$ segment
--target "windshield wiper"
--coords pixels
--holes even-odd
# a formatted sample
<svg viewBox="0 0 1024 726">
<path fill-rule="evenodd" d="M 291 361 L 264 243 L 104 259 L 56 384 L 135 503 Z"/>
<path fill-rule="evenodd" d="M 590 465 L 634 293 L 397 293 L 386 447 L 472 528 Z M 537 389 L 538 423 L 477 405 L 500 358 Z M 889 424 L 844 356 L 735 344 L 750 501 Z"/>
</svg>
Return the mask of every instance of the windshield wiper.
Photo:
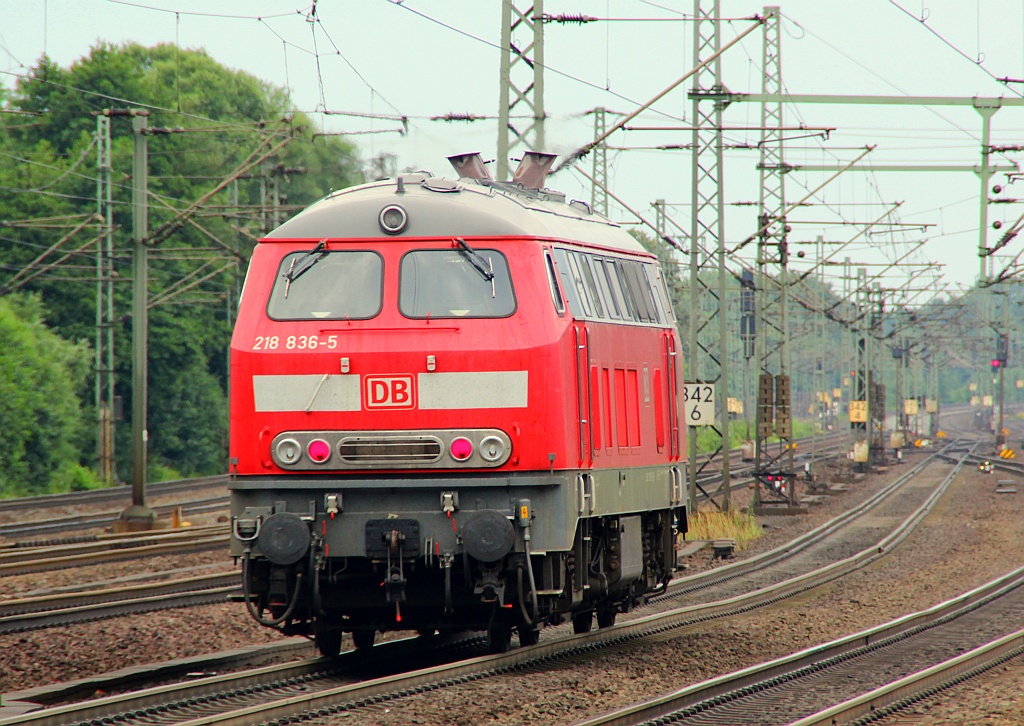
<svg viewBox="0 0 1024 726">
<path fill-rule="evenodd" d="M 487 269 L 490 265 L 481 255 L 474 250 L 461 238 L 456 238 L 454 241 L 470 263 L 481 275 L 487 281 L 492 281 L 494 277 L 494 273 Z"/>
<path fill-rule="evenodd" d="M 287 272 L 281 275 L 286 280 L 284 294 L 285 299 L 287 300 L 291 284 L 318 263 L 327 254 L 326 249 L 326 244 L 323 239 L 316 246 L 301 257 L 293 259 Z"/>
<path fill-rule="evenodd" d="M 493 268 L 493 264 L 490 258 L 484 258 L 467 244 L 463 238 L 456 238 L 454 241 L 457 246 L 461 248 L 460 251 L 475 270 L 487 281 L 491 283 L 492 298 L 496 297 Z"/>
</svg>

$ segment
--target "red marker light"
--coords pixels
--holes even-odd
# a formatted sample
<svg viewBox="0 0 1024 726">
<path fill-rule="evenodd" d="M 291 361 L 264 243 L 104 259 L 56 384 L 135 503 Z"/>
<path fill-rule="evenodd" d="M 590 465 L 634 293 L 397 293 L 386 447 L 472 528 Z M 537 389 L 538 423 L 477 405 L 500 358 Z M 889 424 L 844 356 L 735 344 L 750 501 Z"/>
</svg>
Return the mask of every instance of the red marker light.
<svg viewBox="0 0 1024 726">
<path fill-rule="evenodd" d="M 450 453 L 453 458 L 458 461 L 465 461 L 473 454 L 473 445 L 469 440 L 463 437 L 458 437 L 451 442 L 450 447 Z"/>
<path fill-rule="evenodd" d="M 307 446 L 307 452 L 311 460 L 316 463 L 324 463 L 330 458 L 331 452 L 330 445 L 325 441 L 321 439 L 313 439 Z"/>
</svg>

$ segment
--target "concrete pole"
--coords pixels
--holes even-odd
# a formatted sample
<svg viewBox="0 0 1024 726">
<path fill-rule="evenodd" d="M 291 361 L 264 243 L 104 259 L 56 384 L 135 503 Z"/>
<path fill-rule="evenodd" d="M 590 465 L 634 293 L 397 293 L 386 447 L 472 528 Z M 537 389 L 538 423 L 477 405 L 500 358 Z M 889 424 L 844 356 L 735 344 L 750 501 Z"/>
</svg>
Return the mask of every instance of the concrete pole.
<svg viewBox="0 0 1024 726">
<path fill-rule="evenodd" d="M 122 529 L 150 529 L 155 521 L 155 512 L 146 506 L 145 497 L 148 434 L 147 425 L 148 391 L 148 245 L 148 165 L 147 132 L 148 112 L 136 111 L 132 118 L 134 141 L 133 180 L 133 380 L 132 396 L 133 402 L 133 456 L 132 505 L 121 514 Z"/>
</svg>

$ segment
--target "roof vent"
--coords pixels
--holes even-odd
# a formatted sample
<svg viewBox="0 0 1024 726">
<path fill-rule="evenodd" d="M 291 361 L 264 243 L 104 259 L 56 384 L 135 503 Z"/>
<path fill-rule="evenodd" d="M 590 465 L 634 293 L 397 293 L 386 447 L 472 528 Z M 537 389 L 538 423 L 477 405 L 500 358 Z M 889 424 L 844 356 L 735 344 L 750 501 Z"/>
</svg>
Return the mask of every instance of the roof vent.
<svg viewBox="0 0 1024 726">
<path fill-rule="evenodd" d="M 524 188 L 538 190 L 543 188 L 548 173 L 557 155 L 540 152 L 530 151 L 525 153 L 513 176 L 513 181 Z"/>
<path fill-rule="evenodd" d="M 455 193 L 460 191 L 460 187 L 454 180 L 437 177 L 430 177 L 422 182 L 422 187 L 430 191 L 441 193 Z"/>
<path fill-rule="evenodd" d="M 492 179 L 479 152 L 460 154 L 447 157 L 456 172 L 459 174 L 460 178 L 470 178 L 485 181 L 491 181 Z"/>
</svg>

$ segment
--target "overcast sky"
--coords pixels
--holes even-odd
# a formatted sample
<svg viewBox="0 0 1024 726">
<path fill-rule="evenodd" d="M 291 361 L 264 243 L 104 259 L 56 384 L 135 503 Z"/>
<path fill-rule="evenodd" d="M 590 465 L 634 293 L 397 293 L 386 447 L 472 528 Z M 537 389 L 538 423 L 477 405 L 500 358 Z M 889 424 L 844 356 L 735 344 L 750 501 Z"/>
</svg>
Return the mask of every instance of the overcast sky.
<svg viewBox="0 0 1024 726">
<path fill-rule="evenodd" d="M 0 81 L 8 87 L 45 53 L 66 67 L 99 42 L 176 43 L 184 48 L 203 48 L 216 60 L 289 90 L 295 109 L 310 113 L 326 130 L 351 132 L 366 159 L 381 152 L 397 153 L 399 166 L 452 174 L 444 156 L 474 150 L 493 160 L 496 150 L 496 122 L 446 123 L 430 119 L 451 112 L 495 117 L 498 105 L 500 6 L 499 0 L 321 0 L 315 5 L 260 1 L 142 0 L 130 3 L 111 0 L 0 0 Z M 901 256 L 909 243 L 927 240 L 910 260 L 940 262 L 949 285 L 970 285 L 978 275 L 979 180 L 973 173 L 870 172 L 873 163 L 978 164 L 980 157 L 981 116 L 972 108 L 787 104 L 785 124 L 835 128 L 828 136 L 791 140 L 785 158 L 791 164 L 832 164 L 853 159 L 868 143 L 877 147 L 861 164 L 865 171 L 848 171 L 790 216 L 793 243 L 818 237 L 840 244 L 900 200 L 899 222 L 917 227 L 882 227 L 836 255 L 865 263 Z M 1020 98 L 1024 83 L 1001 83 L 996 78 L 1024 79 L 1024 3 L 1005 0 L 853 1 L 793 0 L 783 3 L 783 83 L 790 94 L 866 94 Z M 583 113 L 597 106 L 628 113 L 684 74 L 692 66 L 691 2 L 612 0 L 573 3 L 547 0 L 545 13 L 588 14 L 602 19 L 585 25 L 547 24 L 545 92 L 547 150 L 565 155 L 593 138 L 593 119 Z M 690 142 L 689 132 L 619 132 L 608 143 L 631 148 L 609 155 L 612 191 L 653 219 L 649 204 L 659 197 L 671 205 L 674 220 L 689 230 L 690 153 L 636 148 Z M 758 200 L 757 150 L 737 148 L 726 153 L 727 239 L 735 244 L 756 230 L 756 206 L 740 204 Z M 761 33 L 757 31 L 727 53 L 724 84 L 735 92 L 760 92 Z M 686 83 L 635 122 L 643 125 L 687 126 L 693 121 Z M 992 117 L 992 144 L 1024 144 L 1024 108 L 1003 108 Z M 753 2 L 724 0 L 724 42 L 739 34 L 764 7 Z M 787 199 L 797 201 L 831 174 L 795 171 L 787 175 Z M 1024 212 L 1022 204 L 990 204 L 988 222 L 1002 222 L 1003 231 L 989 230 L 990 245 Z M 728 127 L 758 126 L 760 110 L 754 103 L 734 103 L 725 112 Z M 569 171 L 552 179 L 550 185 L 589 202 L 589 182 Z M 1009 186 L 1006 175 L 996 176 L 1003 199 L 1024 198 L 1024 182 Z M 729 131 L 727 144 L 756 146 L 757 131 Z M 992 156 L 995 164 L 1014 165 L 1021 151 Z M 617 205 L 610 216 L 625 223 L 636 221 Z M 409 134 L 395 133 L 401 124 L 388 116 L 407 116 Z M 1024 242 L 1015 240 L 1005 251 L 1016 256 Z"/>
</svg>

